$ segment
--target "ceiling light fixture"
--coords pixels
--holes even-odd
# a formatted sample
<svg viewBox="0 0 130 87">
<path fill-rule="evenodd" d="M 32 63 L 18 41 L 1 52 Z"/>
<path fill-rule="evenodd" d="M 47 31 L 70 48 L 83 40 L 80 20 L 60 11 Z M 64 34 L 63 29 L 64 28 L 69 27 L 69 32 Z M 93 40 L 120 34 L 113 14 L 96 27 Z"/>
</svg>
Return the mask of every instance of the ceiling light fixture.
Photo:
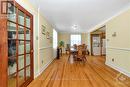
<svg viewBox="0 0 130 87">
<path fill-rule="evenodd" d="M 79 28 L 78 27 L 77 25 L 73 25 L 72 28 L 73 29 L 75 30 Z"/>
</svg>

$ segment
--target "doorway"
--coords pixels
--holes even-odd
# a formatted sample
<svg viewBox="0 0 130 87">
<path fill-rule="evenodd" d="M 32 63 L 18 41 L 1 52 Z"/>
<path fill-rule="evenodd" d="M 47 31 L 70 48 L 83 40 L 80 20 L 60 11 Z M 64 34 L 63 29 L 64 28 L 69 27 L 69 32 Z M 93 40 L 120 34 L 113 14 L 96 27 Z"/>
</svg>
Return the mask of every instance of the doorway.
<svg viewBox="0 0 130 87">
<path fill-rule="evenodd" d="M 100 34 L 94 34 L 90 35 L 92 36 L 92 55 L 98 56 L 96 55 L 101 55 L 101 48 L 100 50 L 101 46 L 100 38 L 101 40 Z"/>
<path fill-rule="evenodd" d="M 8 11 L 8 12 L 12 14 L 7 14 L 6 25 L 4 25 L 6 29 L 2 31 L 7 35 L 5 35 L 1 38 L 5 38 L 5 45 L 1 44 L 1 46 L 6 46 L 7 48 L 5 52 L 6 55 L 2 56 L 2 60 L 4 60 L 5 61 L 0 63 L 2 64 L 6 63 L 8 65 L 3 65 L 6 66 L 1 68 L 4 69 L 6 68 L 7 71 L 3 71 L 2 75 L 6 76 L 5 80 L 3 83 L 2 87 L 19 87 L 26 86 L 32 81 L 34 76 L 33 75 L 33 40 L 33 18 L 32 14 L 31 14 L 21 6 L 15 1 L 11 2 L 6 2 L 5 0 L 5 3 L 11 3 L 12 6 L 8 7 Z M 3 54 L 2 50 L 0 50 L 0 53 Z M 8 4 L 6 5 L 8 6 Z"/>
<path fill-rule="evenodd" d="M 104 26 L 100 28 L 95 31 L 91 32 L 91 55 L 96 56 L 105 56 L 106 54 L 106 33 L 105 29 L 106 31 L 106 26 Z"/>
</svg>

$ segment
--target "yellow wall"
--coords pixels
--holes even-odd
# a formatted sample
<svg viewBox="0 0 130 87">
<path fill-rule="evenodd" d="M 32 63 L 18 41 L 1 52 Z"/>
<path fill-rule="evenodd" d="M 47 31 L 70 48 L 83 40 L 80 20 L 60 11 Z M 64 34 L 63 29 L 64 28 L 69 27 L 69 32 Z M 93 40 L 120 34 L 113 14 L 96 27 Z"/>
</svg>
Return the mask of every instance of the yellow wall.
<svg viewBox="0 0 130 87">
<path fill-rule="evenodd" d="M 65 44 L 70 44 L 70 34 L 68 33 L 58 33 L 58 41 L 64 41 Z"/>
<path fill-rule="evenodd" d="M 71 44 L 70 39 L 70 37 L 71 33 L 58 33 L 58 43 L 60 41 L 64 41 L 65 45 L 64 49 L 63 50 L 64 54 L 65 52 L 66 44 Z M 88 39 L 87 41 L 88 37 L 88 34 L 86 33 L 81 33 L 81 43 L 84 44 L 88 44 Z"/>
<path fill-rule="evenodd" d="M 38 8 L 36 8 L 27 0 L 16 0 L 19 4 L 32 14 L 34 19 L 33 27 L 34 31 L 33 33 L 34 35 L 33 40 L 34 38 L 34 77 L 36 77 L 46 68 L 47 64 L 51 63 L 49 62 L 53 60 L 53 48 L 52 43 L 53 43 L 51 39 L 51 41 L 46 39 L 46 36 L 42 35 L 41 32 L 41 25 L 45 25 L 47 29 L 47 31 L 49 31 L 52 37 L 53 30 L 52 30 L 53 28 L 52 27 L 41 14 L 38 10 Z M 42 62 L 43 60 L 43 64 Z"/>
<path fill-rule="evenodd" d="M 89 34 L 85 33 L 80 34 L 82 35 L 81 41 L 82 39 L 82 44 L 87 44 L 88 46 L 88 35 Z"/>
<path fill-rule="evenodd" d="M 52 40 L 54 39 L 47 39 L 46 35 L 43 35 L 42 32 L 42 26 L 43 24 L 46 28 L 46 32 L 49 32 L 52 38 L 53 36 L 53 28 L 46 20 L 39 12 L 39 63 L 38 61 L 39 65 L 39 69 L 41 73 L 49 63 L 54 59 L 53 56 L 53 41 Z"/>
<path fill-rule="evenodd" d="M 130 62 L 130 10 L 126 11 L 125 13 L 123 13 L 109 21 L 109 22 L 106 23 L 106 34 L 107 38 L 106 36 L 107 40 L 107 55 L 106 64 L 107 64 L 113 67 L 117 67 L 115 68 L 117 69 L 126 74 L 126 73 L 129 74 L 130 74 L 130 64 L 129 66 Z M 116 36 L 114 37 L 111 35 L 115 32 L 116 32 Z M 114 62 L 111 60 L 114 59 Z"/>
<path fill-rule="evenodd" d="M 106 46 L 106 64 L 111 67 L 126 75 L 130 77 L 130 64 L 129 66 L 130 62 L 130 9 L 126 11 L 117 16 L 112 18 L 112 19 L 105 23 L 106 24 L 101 25 L 102 28 L 102 26 L 106 25 L 106 42 L 107 40 L 106 44 L 107 48 Z M 88 32 L 88 44 L 89 50 L 91 50 L 90 45 L 91 47 L 90 40 L 90 32 Z M 115 34 L 113 33 L 116 32 L 116 36 L 114 37 L 111 35 Z M 97 29 L 100 28 L 98 25 L 97 28 Z M 115 59 L 114 60 L 114 61 L 111 60 Z"/>
<path fill-rule="evenodd" d="M 130 41 L 129 36 L 130 38 L 129 34 L 130 36 L 130 23 L 129 25 L 130 21 L 130 10 L 118 16 L 110 21 L 106 24 L 107 30 L 107 39 L 110 39 L 110 41 L 108 41 L 109 46 L 111 47 L 112 46 L 113 47 L 124 48 L 128 49 L 126 48 L 130 48 Z M 112 35 L 115 31 L 117 34 L 117 36 L 116 37 L 112 37 Z"/>
</svg>

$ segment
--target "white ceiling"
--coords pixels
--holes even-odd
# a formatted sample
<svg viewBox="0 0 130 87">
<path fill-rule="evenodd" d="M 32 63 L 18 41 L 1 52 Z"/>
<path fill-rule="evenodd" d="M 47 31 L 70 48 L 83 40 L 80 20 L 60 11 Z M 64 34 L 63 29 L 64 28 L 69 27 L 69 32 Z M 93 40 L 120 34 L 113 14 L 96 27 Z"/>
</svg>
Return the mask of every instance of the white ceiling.
<svg viewBox="0 0 130 87">
<path fill-rule="evenodd" d="M 72 32 L 70 33 L 77 32 L 86 32 L 98 24 L 106 20 L 114 15 L 129 5 L 130 5 L 130 0 L 30 0 L 35 6 L 40 7 L 40 12 L 41 10 L 47 20 L 60 32 Z M 77 26 L 77 29 L 75 30 L 71 27 L 75 25 Z"/>
</svg>

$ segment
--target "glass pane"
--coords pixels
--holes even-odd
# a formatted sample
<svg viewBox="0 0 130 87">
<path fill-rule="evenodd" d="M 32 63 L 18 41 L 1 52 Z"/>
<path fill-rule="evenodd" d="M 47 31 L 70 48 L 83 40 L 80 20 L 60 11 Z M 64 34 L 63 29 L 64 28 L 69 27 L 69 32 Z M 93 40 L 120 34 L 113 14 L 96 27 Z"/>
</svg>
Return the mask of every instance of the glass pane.
<svg viewBox="0 0 130 87">
<path fill-rule="evenodd" d="M 16 87 L 16 74 L 8 76 L 8 87 Z"/>
<path fill-rule="evenodd" d="M 18 78 L 18 83 L 19 87 L 24 83 L 24 70 L 22 70 L 17 74 L 19 75 Z"/>
<path fill-rule="evenodd" d="M 9 57 L 17 55 L 16 54 L 16 41 L 14 40 L 8 40 L 8 55 Z"/>
<path fill-rule="evenodd" d="M 8 61 L 8 87 L 16 87 L 16 58 L 15 57 L 13 58 L 9 58 Z"/>
<path fill-rule="evenodd" d="M 24 54 L 24 41 L 20 41 L 19 39 L 19 43 L 18 50 L 19 54 Z"/>
<path fill-rule="evenodd" d="M 24 55 L 22 56 L 18 56 L 18 68 L 19 70 L 23 68 L 24 68 Z"/>
<path fill-rule="evenodd" d="M 16 72 L 16 57 L 11 57 L 9 58 L 8 59 L 8 67 L 9 75 L 10 75 Z"/>
<path fill-rule="evenodd" d="M 26 54 L 26 66 L 29 65 L 30 65 L 30 54 Z"/>
<path fill-rule="evenodd" d="M 16 24 L 9 22 L 8 23 L 8 56 L 10 57 L 11 56 L 15 56 L 16 54 Z"/>
<path fill-rule="evenodd" d="M 30 30 L 28 29 L 26 29 L 26 40 L 30 40 Z"/>
<path fill-rule="evenodd" d="M 26 41 L 26 53 L 30 53 L 30 41 Z"/>
<path fill-rule="evenodd" d="M 12 6 L 8 8 L 8 13 L 11 13 L 9 14 L 8 15 L 8 20 L 15 22 L 16 22 L 16 7 Z"/>
<path fill-rule="evenodd" d="M 30 17 L 28 15 L 26 18 L 26 27 L 30 28 Z"/>
<path fill-rule="evenodd" d="M 73 44 L 80 45 L 81 43 L 81 35 L 79 34 L 72 34 L 70 38 L 71 40 L 71 46 L 75 45 Z"/>
<path fill-rule="evenodd" d="M 18 17 L 18 24 L 24 25 L 24 13 L 23 12 L 19 10 Z"/>
<path fill-rule="evenodd" d="M 26 70 L 26 79 L 29 79 L 31 75 L 30 74 L 30 67 L 27 67 Z"/>
<path fill-rule="evenodd" d="M 9 22 L 8 23 L 8 38 L 12 39 L 16 39 L 16 24 Z"/>
<path fill-rule="evenodd" d="M 20 26 L 19 25 L 18 34 L 18 39 L 20 39 L 24 40 L 24 27 Z"/>
</svg>

